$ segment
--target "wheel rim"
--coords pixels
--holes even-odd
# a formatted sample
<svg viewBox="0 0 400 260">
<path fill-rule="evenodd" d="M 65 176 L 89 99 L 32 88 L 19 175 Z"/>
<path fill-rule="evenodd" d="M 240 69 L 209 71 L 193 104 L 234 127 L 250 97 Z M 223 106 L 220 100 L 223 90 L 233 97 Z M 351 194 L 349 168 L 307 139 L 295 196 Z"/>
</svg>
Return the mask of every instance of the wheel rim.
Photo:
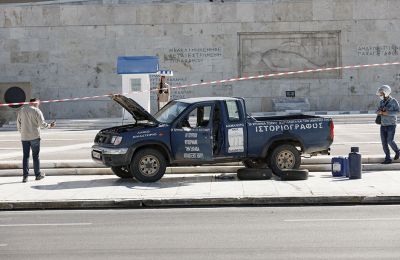
<svg viewBox="0 0 400 260">
<path fill-rule="evenodd" d="M 277 165 L 279 169 L 291 169 L 294 167 L 295 163 L 295 157 L 294 153 L 288 150 L 282 150 L 284 151 L 279 152 L 276 157 Z"/>
<path fill-rule="evenodd" d="M 152 176 L 156 175 L 160 168 L 160 163 L 157 157 L 152 155 L 145 155 L 147 156 L 143 156 L 139 162 L 139 170 L 142 175 L 148 176 Z"/>
</svg>

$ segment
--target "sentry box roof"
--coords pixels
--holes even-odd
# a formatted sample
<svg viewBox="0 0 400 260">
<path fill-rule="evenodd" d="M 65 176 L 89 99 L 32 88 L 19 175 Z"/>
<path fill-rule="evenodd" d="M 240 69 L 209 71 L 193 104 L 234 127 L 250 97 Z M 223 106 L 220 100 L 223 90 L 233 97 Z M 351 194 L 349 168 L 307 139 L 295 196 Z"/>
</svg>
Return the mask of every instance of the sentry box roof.
<svg viewBox="0 0 400 260">
<path fill-rule="evenodd" d="M 157 56 L 120 56 L 122 57 L 118 57 L 117 66 L 117 73 L 120 74 L 147 74 L 158 73 L 159 71 L 159 61 Z"/>
<path fill-rule="evenodd" d="M 156 74 L 162 76 L 173 76 L 173 71 L 169 70 L 159 70 L 159 61 L 157 56 L 119 56 L 117 63 L 117 74 Z"/>
</svg>

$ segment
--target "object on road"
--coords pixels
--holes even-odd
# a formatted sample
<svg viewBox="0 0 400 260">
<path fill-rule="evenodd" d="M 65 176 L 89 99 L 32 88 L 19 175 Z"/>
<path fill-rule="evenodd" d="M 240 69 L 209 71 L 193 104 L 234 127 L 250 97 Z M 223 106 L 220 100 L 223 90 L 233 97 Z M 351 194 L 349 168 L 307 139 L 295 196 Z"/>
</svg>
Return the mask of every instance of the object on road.
<svg viewBox="0 0 400 260">
<path fill-rule="evenodd" d="M 349 175 L 349 162 L 347 157 L 337 156 L 339 157 L 333 157 L 331 160 L 331 166 L 332 176 L 335 177 L 348 177 Z"/>
<path fill-rule="evenodd" d="M 349 154 L 349 178 L 352 179 L 361 179 L 362 169 L 362 160 L 361 155 L 359 152 L 359 147 L 351 147 L 351 151 Z"/>
<path fill-rule="evenodd" d="M 307 180 L 308 178 L 309 173 L 308 169 L 285 169 L 283 170 L 282 171 L 280 177 L 282 181 L 301 180 Z"/>
<path fill-rule="evenodd" d="M 240 168 L 242 169 L 238 169 L 237 173 L 238 179 L 243 180 L 268 180 L 272 178 L 272 170 L 267 168 Z"/>
<path fill-rule="evenodd" d="M 223 173 L 219 175 L 217 175 L 216 174 L 215 179 L 224 180 L 233 180 L 236 178 L 232 175 L 228 175 L 224 173 Z"/>
</svg>

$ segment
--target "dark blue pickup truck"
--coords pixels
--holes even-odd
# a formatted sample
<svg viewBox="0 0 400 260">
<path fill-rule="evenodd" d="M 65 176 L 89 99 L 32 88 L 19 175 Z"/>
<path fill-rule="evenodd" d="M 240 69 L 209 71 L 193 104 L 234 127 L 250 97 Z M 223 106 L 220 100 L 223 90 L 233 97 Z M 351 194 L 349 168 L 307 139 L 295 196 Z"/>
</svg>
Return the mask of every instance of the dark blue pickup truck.
<svg viewBox="0 0 400 260">
<path fill-rule="evenodd" d="M 246 112 L 245 100 L 241 98 L 219 97 L 207 97 L 183 99 L 171 101 L 153 116 L 131 99 L 121 95 L 115 95 L 111 98 L 132 114 L 134 123 L 101 130 L 96 136 L 92 150 L 92 158 L 111 168 L 116 175 L 122 178 L 134 178 L 142 182 L 154 182 L 160 179 L 164 174 L 167 166 L 198 165 L 214 163 L 233 162 L 242 161 L 247 168 L 261 168 L 270 167 L 275 174 L 279 176 L 283 169 L 298 169 L 301 162 L 301 154 L 329 154 L 329 148 L 333 141 L 334 136 L 332 119 L 305 115 L 297 115 L 266 117 L 251 117 Z"/>
</svg>

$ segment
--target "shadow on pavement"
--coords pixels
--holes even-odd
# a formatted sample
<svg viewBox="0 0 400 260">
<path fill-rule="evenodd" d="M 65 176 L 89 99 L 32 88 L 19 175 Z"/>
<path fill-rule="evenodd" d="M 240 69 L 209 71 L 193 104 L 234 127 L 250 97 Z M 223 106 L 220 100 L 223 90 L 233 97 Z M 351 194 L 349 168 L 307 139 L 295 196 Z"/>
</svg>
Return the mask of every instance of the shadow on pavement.
<svg viewBox="0 0 400 260">
<path fill-rule="evenodd" d="M 17 181 L 2 183 L 0 183 L 0 185 L 14 184 L 17 183 L 22 183 L 22 178 L 21 176 L 21 181 Z"/>
<path fill-rule="evenodd" d="M 139 182 L 134 179 L 113 179 L 109 178 L 101 179 L 88 180 L 72 181 L 66 181 L 60 182 L 56 184 L 44 185 L 35 185 L 30 187 L 38 190 L 64 190 L 75 189 L 94 188 L 116 186 L 124 186 L 130 189 L 144 190 L 159 189 L 176 187 L 181 186 L 188 186 L 192 184 L 206 182 L 233 181 L 237 181 L 236 177 L 228 180 L 224 180 L 216 179 L 215 176 L 195 176 L 191 177 L 177 176 L 172 177 L 163 177 L 160 181 L 153 183 L 143 183 Z"/>
</svg>

